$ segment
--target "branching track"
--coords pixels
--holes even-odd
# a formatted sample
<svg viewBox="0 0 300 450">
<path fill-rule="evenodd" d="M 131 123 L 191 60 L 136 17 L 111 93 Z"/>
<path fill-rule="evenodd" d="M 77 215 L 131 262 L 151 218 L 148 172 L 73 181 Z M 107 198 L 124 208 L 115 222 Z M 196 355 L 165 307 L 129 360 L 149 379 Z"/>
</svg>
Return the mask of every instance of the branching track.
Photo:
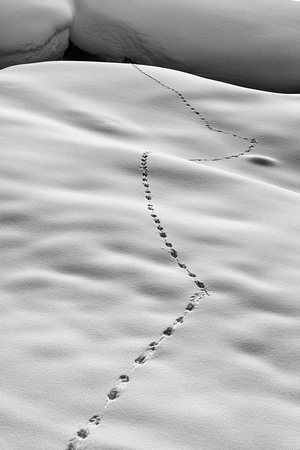
<svg viewBox="0 0 300 450">
<path fill-rule="evenodd" d="M 68 442 L 66 450 L 80 450 L 87 449 L 86 444 L 86 439 L 94 429 L 98 428 L 106 409 L 111 403 L 116 401 L 122 394 L 129 384 L 131 376 L 136 368 L 144 364 L 153 357 L 157 349 L 162 343 L 164 339 L 172 336 L 178 327 L 183 324 L 188 316 L 193 312 L 200 302 L 205 296 L 209 296 L 209 289 L 205 286 L 204 282 L 181 261 L 177 250 L 170 241 L 161 220 L 156 213 L 153 201 L 153 197 L 150 185 L 149 176 L 148 159 L 151 152 L 144 152 L 141 157 L 141 161 L 140 165 L 142 173 L 142 181 L 144 189 L 144 195 L 150 215 L 157 229 L 159 236 L 163 242 L 170 256 L 180 269 L 184 270 L 196 287 L 196 292 L 191 295 L 181 315 L 176 318 L 161 334 L 157 339 L 149 344 L 144 350 L 134 361 L 131 367 L 127 372 L 120 375 L 114 385 L 107 394 L 106 402 L 101 412 L 96 414 L 91 417 L 86 425 L 78 430 L 75 436 Z M 208 130 L 215 132 L 233 136 L 235 138 L 240 139 L 249 143 L 247 149 L 239 154 L 210 159 L 199 158 L 189 160 L 194 162 L 209 161 L 217 161 L 240 157 L 251 151 L 257 143 L 256 138 L 248 138 L 212 127 L 206 118 L 190 104 L 180 92 L 156 79 L 132 63 L 132 65 L 135 69 L 164 88 L 174 92 L 187 107 L 200 118 Z"/>
<path fill-rule="evenodd" d="M 205 117 L 196 109 L 189 103 L 182 93 L 171 87 L 163 83 L 154 77 L 150 75 L 134 64 L 131 65 L 136 69 L 142 74 L 152 80 L 158 84 L 162 87 L 173 92 L 177 96 L 178 96 L 182 103 L 192 111 L 196 115 L 198 116 L 203 123 L 207 129 L 213 132 L 220 133 L 231 136 L 238 139 L 248 142 L 248 147 L 242 152 L 237 154 L 216 158 L 200 158 L 190 159 L 190 161 L 198 162 L 205 161 L 219 161 L 229 159 L 237 158 L 246 154 L 252 151 L 255 146 L 258 142 L 255 138 L 244 137 L 236 134 L 219 129 L 213 127 Z"/>
</svg>

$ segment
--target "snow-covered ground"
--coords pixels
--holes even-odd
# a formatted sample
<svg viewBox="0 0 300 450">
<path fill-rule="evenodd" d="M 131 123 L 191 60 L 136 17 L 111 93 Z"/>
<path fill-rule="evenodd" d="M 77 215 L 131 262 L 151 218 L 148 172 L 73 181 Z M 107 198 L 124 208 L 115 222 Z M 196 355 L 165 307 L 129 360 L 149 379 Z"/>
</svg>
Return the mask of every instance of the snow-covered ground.
<svg viewBox="0 0 300 450">
<path fill-rule="evenodd" d="M 0 85 L 0 247 L 0 284 L 1 450 L 300 450 L 300 440 L 299 201 L 299 95 L 258 91 L 300 92 L 299 2 L 286 0 L 150 0 L 0 0 Z M 112 63 L 59 61 L 70 40 L 80 48 Z M 127 58 L 138 65 L 116 63 Z"/>
<path fill-rule="evenodd" d="M 41 61 L 60 58 L 68 43 L 69 33 L 73 42 L 82 49 L 114 61 L 121 61 L 126 57 L 140 64 L 147 64 L 171 68 L 209 78 L 253 88 L 281 92 L 299 92 L 300 55 L 298 50 L 300 38 L 299 18 L 300 14 L 299 3 L 288 0 L 186 0 L 50 0 L 0 0 L 0 67 L 6 67 L 13 64 Z"/>
<path fill-rule="evenodd" d="M 5 450 L 29 449 L 34 450 L 183 450 L 299 450 L 300 434 L 299 386 L 299 128 L 299 96 L 259 92 L 162 68 L 105 63 L 50 62 L 9 67 L 0 72 L 1 174 L 1 396 L 2 412 L 1 447 Z M 220 160 L 192 162 L 196 158 Z M 221 158 L 245 153 L 237 158 Z"/>
</svg>

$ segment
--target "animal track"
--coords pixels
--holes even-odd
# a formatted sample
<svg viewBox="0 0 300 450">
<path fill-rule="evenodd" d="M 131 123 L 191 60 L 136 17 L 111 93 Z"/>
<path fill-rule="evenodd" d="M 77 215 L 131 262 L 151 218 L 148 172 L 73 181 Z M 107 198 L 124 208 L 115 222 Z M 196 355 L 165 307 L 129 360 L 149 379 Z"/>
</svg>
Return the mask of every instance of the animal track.
<svg viewBox="0 0 300 450">
<path fill-rule="evenodd" d="M 99 415 L 97 414 L 93 416 L 89 419 L 89 423 L 95 423 L 93 424 L 98 425 L 100 423 L 100 419 L 101 420 Z"/>
<path fill-rule="evenodd" d="M 256 138 L 252 138 L 246 137 L 219 129 L 213 127 L 205 117 L 190 104 L 180 92 L 173 88 L 163 83 L 154 77 L 144 71 L 140 68 L 134 64 L 131 65 L 142 74 L 155 82 L 164 88 L 171 91 L 180 98 L 183 104 L 189 108 L 191 112 L 200 117 L 200 119 L 208 130 L 211 131 L 228 135 L 241 140 L 248 141 L 249 145 L 246 150 L 238 154 L 215 158 L 198 158 L 190 159 L 190 161 L 199 162 L 204 161 L 219 161 L 228 159 L 237 158 L 246 154 L 252 151 L 258 142 Z"/>
<path fill-rule="evenodd" d="M 168 239 L 167 234 L 162 225 L 161 221 L 155 212 L 154 206 L 152 202 L 152 195 L 148 178 L 149 169 L 147 163 L 150 152 L 144 152 L 141 158 L 142 180 L 145 192 L 145 197 L 147 201 L 147 208 L 151 211 L 150 215 L 158 231 L 159 235 L 162 239 L 167 250 L 171 257 L 175 260 L 177 264 L 181 269 L 185 270 L 188 276 L 191 277 L 196 285 L 203 293 L 208 295 L 208 290 L 205 286 L 203 282 L 201 282 L 193 272 L 191 272 L 187 266 L 181 262 L 178 256 L 178 251 L 174 247 L 172 243 Z"/>
<path fill-rule="evenodd" d="M 156 350 L 165 338 L 172 336 L 175 331 L 176 331 L 177 327 L 183 324 L 187 316 L 192 313 L 192 312 L 207 293 L 207 289 L 202 287 L 200 291 L 192 294 L 182 316 L 178 317 L 173 323 L 164 330 L 157 341 L 153 341 L 145 348 L 144 352 L 135 359 L 134 363 L 128 373 L 133 373 L 137 366 L 143 365 L 147 361 L 154 356 Z M 110 403 L 118 399 L 122 394 L 130 380 L 128 374 L 120 376 L 115 386 L 111 389 L 107 395 L 107 401 L 102 414 L 96 414 L 92 416 L 86 426 L 77 431 L 76 436 L 69 441 L 66 450 L 79 450 L 83 441 L 87 438 L 94 428 L 100 424 L 101 418 L 104 414 L 106 409 Z"/>
<path fill-rule="evenodd" d="M 118 398 L 121 394 L 125 387 L 125 383 L 128 383 L 129 381 L 129 376 L 127 375 L 121 375 L 118 380 L 118 382 L 116 386 L 110 390 L 110 391 L 107 396 L 108 401 L 112 401 Z"/>
<path fill-rule="evenodd" d="M 164 339 L 169 338 L 175 333 L 176 329 L 184 323 L 188 315 L 192 314 L 199 303 L 205 296 L 209 296 L 209 289 L 205 286 L 204 282 L 199 280 L 196 274 L 193 272 L 180 260 L 178 252 L 170 241 L 160 219 L 156 213 L 153 202 L 153 198 L 148 177 L 149 173 L 148 160 L 150 152 L 144 152 L 141 157 L 142 181 L 144 188 L 144 195 L 147 202 L 147 207 L 150 212 L 150 215 L 167 250 L 170 256 L 179 267 L 186 272 L 198 289 L 193 295 L 191 295 L 182 315 L 175 319 L 173 323 L 165 329 L 157 340 L 150 343 L 141 354 L 137 357 L 128 373 L 132 374 L 137 367 L 144 364 L 155 355 L 156 350 L 160 346 Z M 66 450 L 81 450 L 82 444 L 93 430 L 99 425 L 107 407 L 118 399 L 123 393 L 131 379 L 128 374 L 122 374 L 108 393 L 106 403 L 101 413 L 93 415 L 89 420 L 86 426 L 79 429 L 74 437 L 68 442 Z M 200 116 L 201 121 L 205 124 L 206 128 L 211 131 L 233 136 L 235 138 L 250 142 L 250 144 L 246 150 L 238 154 L 212 159 L 202 158 L 190 159 L 190 161 L 198 162 L 205 161 L 217 161 L 239 157 L 251 151 L 257 143 L 256 139 L 242 136 L 214 128 L 210 124 L 205 117 L 190 104 L 180 92 L 171 87 L 166 85 L 145 72 L 134 64 L 131 64 L 134 68 L 166 89 L 175 93 L 180 99 L 195 115 Z"/>
<path fill-rule="evenodd" d="M 149 152 L 144 152 L 141 158 L 142 181 L 145 191 L 145 198 L 147 202 L 147 207 L 151 213 L 150 215 L 158 231 L 160 237 L 163 241 L 168 252 L 179 267 L 185 271 L 195 284 L 199 290 L 191 296 L 182 315 L 163 331 L 158 340 L 152 341 L 138 357 L 134 361 L 133 365 L 128 373 L 133 373 L 137 366 L 140 366 L 147 362 L 155 354 L 157 347 L 161 344 L 164 339 L 173 335 L 177 328 L 183 324 L 187 316 L 192 313 L 204 296 L 209 295 L 209 291 L 205 284 L 197 278 L 196 274 L 190 271 L 186 264 L 182 263 L 178 257 L 178 253 L 168 238 L 161 221 L 155 212 L 148 177 L 149 170 L 147 164 Z M 76 435 L 68 444 L 67 450 L 78 450 L 81 444 L 89 435 L 93 427 L 98 426 L 101 420 L 101 416 L 96 413 L 89 421 L 87 425 L 79 430 Z M 129 374 L 120 375 L 116 384 L 110 390 L 107 395 L 107 400 L 102 415 L 110 403 L 118 399 L 122 394 L 130 380 Z"/>
</svg>

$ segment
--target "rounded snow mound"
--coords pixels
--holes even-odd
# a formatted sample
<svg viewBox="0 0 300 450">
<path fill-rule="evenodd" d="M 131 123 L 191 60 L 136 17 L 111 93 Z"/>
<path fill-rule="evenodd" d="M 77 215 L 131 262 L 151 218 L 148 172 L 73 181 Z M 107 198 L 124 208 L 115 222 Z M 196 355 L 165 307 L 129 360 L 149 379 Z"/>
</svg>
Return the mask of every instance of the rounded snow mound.
<svg viewBox="0 0 300 450">
<path fill-rule="evenodd" d="M 0 68 L 18 64 L 37 62 L 57 59 L 62 56 L 68 45 L 69 39 L 69 30 L 73 15 L 70 5 L 68 1 L 54 0 L 49 1 L 47 0 L 29 0 L 25 2 L 18 0 L 11 0 L 7 2 L 4 0 L 0 0 L 1 15 L 0 22 Z"/>
<path fill-rule="evenodd" d="M 226 0 L 222 2 L 215 0 L 153 0 L 149 2 L 145 0 L 84 0 L 54 0 L 50 3 L 46 0 L 29 0 L 25 3 L 21 0 L 0 0 L 1 11 L 0 28 L 0 67 L 6 67 L 14 64 L 59 59 L 68 45 L 69 30 L 72 42 L 80 48 L 105 60 L 120 62 L 126 59 L 139 63 L 170 68 L 229 83 L 257 89 L 288 93 L 299 93 L 300 55 L 298 51 L 298 44 L 300 39 L 299 16 L 299 3 L 283 0 L 239 0 Z"/>
</svg>

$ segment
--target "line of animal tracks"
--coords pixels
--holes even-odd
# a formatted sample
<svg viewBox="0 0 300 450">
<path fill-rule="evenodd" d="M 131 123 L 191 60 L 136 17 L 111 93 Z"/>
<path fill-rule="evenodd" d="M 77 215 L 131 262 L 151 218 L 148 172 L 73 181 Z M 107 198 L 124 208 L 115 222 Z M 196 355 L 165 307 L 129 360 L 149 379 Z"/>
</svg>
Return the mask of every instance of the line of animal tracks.
<svg viewBox="0 0 300 450">
<path fill-rule="evenodd" d="M 144 364 L 154 356 L 157 348 L 163 343 L 164 339 L 170 338 L 179 326 L 181 326 L 185 323 L 186 319 L 195 309 L 203 298 L 210 295 L 209 290 L 205 283 L 181 261 L 178 251 L 168 237 L 167 233 L 160 218 L 156 213 L 150 184 L 148 162 L 150 152 L 145 151 L 141 157 L 140 165 L 145 199 L 150 216 L 158 232 L 159 237 L 163 242 L 170 256 L 182 271 L 184 270 L 195 286 L 195 292 L 189 297 L 181 314 L 168 326 L 164 329 L 158 338 L 147 345 L 142 353 L 138 355 L 127 372 L 120 374 L 116 382 L 108 392 L 106 402 L 101 412 L 95 414 L 89 419 L 87 424 L 79 429 L 74 437 L 67 444 L 66 450 L 78 450 L 89 449 L 86 445 L 86 438 L 99 427 L 101 420 L 110 404 L 118 399 L 130 384 L 131 376 L 136 368 Z M 218 161 L 240 157 L 250 152 L 254 148 L 257 143 L 256 138 L 245 137 L 229 132 L 214 128 L 203 115 L 192 106 L 180 92 L 156 79 L 134 64 L 131 65 L 142 74 L 157 83 L 162 87 L 171 91 L 178 96 L 182 103 L 198 116 L 206 128 L 212 132 L 222 133 L 244 141 L 249 142 L 247 147 L 242 153 L 216 158 L 207 159 L 202 158 L 190 159 L 190 161 L 198 162 L 205 161 Z"/>
</svg>

